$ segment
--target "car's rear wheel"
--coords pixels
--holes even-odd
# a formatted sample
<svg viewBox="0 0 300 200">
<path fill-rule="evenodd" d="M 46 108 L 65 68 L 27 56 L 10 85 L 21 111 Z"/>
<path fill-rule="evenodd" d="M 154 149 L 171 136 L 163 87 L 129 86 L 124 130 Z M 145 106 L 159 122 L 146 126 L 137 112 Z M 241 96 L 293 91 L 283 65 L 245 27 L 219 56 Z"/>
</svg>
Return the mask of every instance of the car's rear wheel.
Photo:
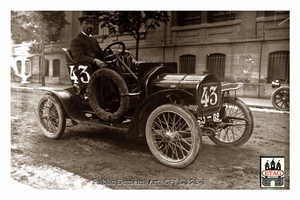
<svg viewBox="0 0 300 200">
<path fill-rule="evenodd" d="M 182 168 L 186 167 L 192 163 L 195 159 L 198 154 L 202 141 L 201 136 L 200 129 L 197 123 L 196 119 L 191 112 L 180 106 L 172 104 L 166 104 L 158 107 L 152 111 L 148 118 L 146 128 L 146 138 L 148 146 L 150 150 L 156 159 L 161 163 L 167 166 L 177 168 Z"/>
<path fill-rule="evenodd" d="M 214 135 L 209 137 L 214 143 L 218 145 L 223 147 L 240 146 L 247 142 L 251 136 L 253 131 L 254 125 L 254 121 L 253 116 L 251 111 L 248 107 L 242 100 L 236 99 L 226 98 L 224 102 L 223 106 L 225 106 L 225 116 L 222 120 L 221 124 Z"/>
<path fill-rule="evenodd" d="M 64 132 L 66 125 L 66 116 L 62 106 L 58 99 L 53 95 L 51 94 L 44 94 L 40 99 L 38 103 L 36 111 L 38 122 L 39 127 L 41 128 L 45 136 L 52 139 L 58 139 Z"/>
</svg>

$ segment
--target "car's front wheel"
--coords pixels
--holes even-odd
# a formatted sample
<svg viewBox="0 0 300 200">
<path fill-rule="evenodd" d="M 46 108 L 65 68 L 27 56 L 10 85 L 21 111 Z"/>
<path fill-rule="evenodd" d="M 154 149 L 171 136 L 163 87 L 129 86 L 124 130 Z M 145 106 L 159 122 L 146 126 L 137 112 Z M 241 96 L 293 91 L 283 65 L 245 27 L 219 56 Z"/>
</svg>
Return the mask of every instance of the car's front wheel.
<svg viewBox="0 0 300 200">
<path fill-rule="evenodd" d="M 148 118 L 146 128 L 146 138 L 148 146 L 150 150 L 156 159 L 161 163 L 167 166 L 177 168 L 182 168 L 186 167 L 192 163 L 195 159 L 200 149 L 202 140 L 200 130 L 195 117 L 193 116 L 191 112 L 182 107 L 178 105 L 170 104 L 166 104 L 158 107 L 152 111 Z"/>
<path fill-rule="evenodd" d="M 276 109 L 284 111 L 288 111 L 290 108 L 290 104 L 289 106 L 290 100 L 289 102 L 290 91 L 289 86 L 283 86 L 278 88 L 272 93 L 271 100 L 273 105 Z"/>
</svg>

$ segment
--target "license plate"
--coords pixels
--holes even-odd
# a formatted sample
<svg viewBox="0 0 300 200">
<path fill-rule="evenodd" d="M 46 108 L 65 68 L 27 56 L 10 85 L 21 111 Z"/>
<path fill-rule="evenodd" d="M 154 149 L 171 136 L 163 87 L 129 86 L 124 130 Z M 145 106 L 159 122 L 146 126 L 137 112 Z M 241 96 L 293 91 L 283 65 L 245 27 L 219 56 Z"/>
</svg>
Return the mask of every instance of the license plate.
<svg viewBox="0 0 300 200">
<path fill-rule="evenodd" d="M 220 114 L 221 113 L 217 112 L 212 115 L 208 116 L 198 117 L 198 123 L 199 125 L 203 125 L 209 121 L 217 122 L 221 122 L 220 115 Z"/>
</svg>

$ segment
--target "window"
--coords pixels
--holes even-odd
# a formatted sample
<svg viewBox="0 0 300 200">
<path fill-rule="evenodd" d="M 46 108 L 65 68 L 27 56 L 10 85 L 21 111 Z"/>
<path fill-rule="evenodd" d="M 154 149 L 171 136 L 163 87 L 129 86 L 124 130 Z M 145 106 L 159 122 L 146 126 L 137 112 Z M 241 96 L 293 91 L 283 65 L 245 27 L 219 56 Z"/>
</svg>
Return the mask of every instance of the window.
<svg viewBox="0 0 300 200">
<path fill-rule="evenodd" d="M 30 60 L 26 60 L 25 63 L 25 74 L 26 76 L 31 75 L 31 61 Z"/>
<path fill-rule="evenodd" d="M 268 66 L 267 83 L 271 83 L 273 81 L 277 79 L 281 79 L 289 81 L 289 69 L 290 65 L 289 60 L 289 51 L 276 51 L 278 52 L 273 52 L 269 54 Z"/>
<path fill-rule="evenodd" d="M 196 57 L 195 55 L 187 54 L 185 55 L 180 56 L 180 68 L 179 72 L 182 73 L 193 74 L 195 73 Z"/>
<path fill-rule="evenodd" d="M 45 67 L 43 72 L 45 76 L 49 76 L 49 60 L 47 59 L 45 59 L 45 64 L 44 65 Z"/>
<path fill-rule="evenodd" d="M 220 81 L 224 81 L 225 71 L 225 66 L 226 56 L 223 54 L 215 53 L 213 54 L 208 54 L 207 57 L 206 68 L 208 72 L 209 73 L 214 74 Z"/>
<path fill-rule="evenodd" d="M 289 14 L 289 11 L 265 11 L 264 14 L 266 16 L 275 16 L 280 15 Z"/>
<path fill-rule="evenodd" d="M 179 26 L 192 25 L 205 23 L 209 23 L 222 22 L 226 21 L 235 20 L 236 16 L 236 11 L 176 11 L 174 15 L 173 22 L 173 26 Z"/>
<path fill-rule="evenodd" d="M 202 14 L 202 12 L 200 11 L 181 11 L 177 12 L 177 21 L 179 26 L 190 25 L 197 24 L 201 24 Z"/>
<path fill-rule="evenodd" d="M 53 59 L 53 77 L 59 77 L 60 75 L 60 60 L 59 59 L 55 59 L 54 61 Z"/>
<path fill-rule="evenodd" d="M 22 68 L 22 63 L 19 59 L 16 63 L 17 69 L 17 73 L 21 74 Z"/>
<path fill-rule="evenodd" d="M 208 23 L 222 22 L 225 21 L 235 20 L 235 13 L 237 12 L 233 11 L 208 11 L 207 14 L 207 19 Z"/>
</svg>

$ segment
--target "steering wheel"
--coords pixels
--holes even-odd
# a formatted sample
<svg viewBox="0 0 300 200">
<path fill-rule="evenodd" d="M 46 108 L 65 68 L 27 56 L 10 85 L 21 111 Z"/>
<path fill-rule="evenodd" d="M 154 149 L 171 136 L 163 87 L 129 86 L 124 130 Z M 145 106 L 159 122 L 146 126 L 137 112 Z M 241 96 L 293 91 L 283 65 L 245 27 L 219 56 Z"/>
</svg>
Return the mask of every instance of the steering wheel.
<svg viewBox="0 0 300 200">
<path fill-rule="evenodd" d="M 125 44 L 123 42 L 119 41 L 118 42 L 114 42 L 107 46 L 103 51 L 103 61 L 107 64 L 109 64 L 115 62 L 117 60 L 116 56 L 117 54 L 122 55 L 125 51 Z"/>
</svg>

